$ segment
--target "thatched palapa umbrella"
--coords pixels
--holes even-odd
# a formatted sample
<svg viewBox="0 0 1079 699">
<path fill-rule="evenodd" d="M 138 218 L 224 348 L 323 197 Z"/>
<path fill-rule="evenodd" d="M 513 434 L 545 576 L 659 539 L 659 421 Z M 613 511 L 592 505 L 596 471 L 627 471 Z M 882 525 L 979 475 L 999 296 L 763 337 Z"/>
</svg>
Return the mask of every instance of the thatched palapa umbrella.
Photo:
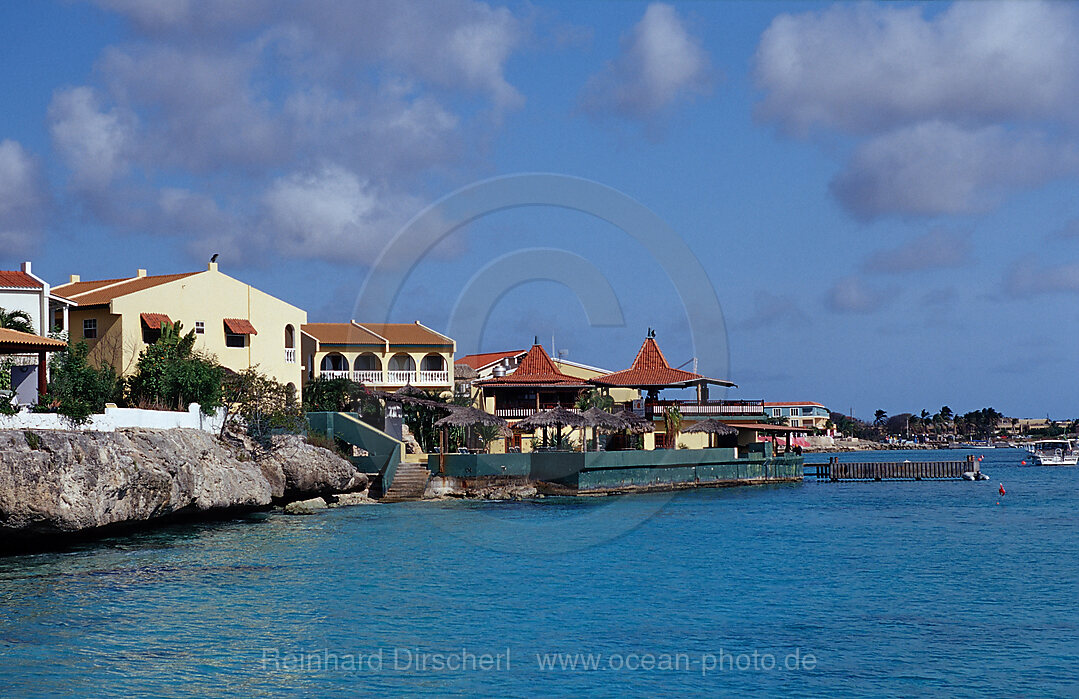
<svg viewBox="0 0 1079 699">
<path fill-rule="evenodd" d="M 628 410 L 623 410 L 614 415 L 623 421 L 626 425 L 625 429 L 631 433 L 638 434 L 655 431 L 655 426 L 652 421 L 633 412 Z"/>
<path fill-rule="evenodd" d="M 467 429 L 477 425 L 483 425 L 499 427 L 505 433 L 509 432 L 508 424 L 504 419 L 470 406 L 456 406 L 451 409 L 450 414 L 435 422 L 434 426 L 441 429 L 440 468 L 440 473 L 444 473 L 445 454 L 447 441 L 446 436 L 446 430 L 451 427 L 461 427 Z"/>
<path fill-rule="evenodd" d="M 545 430 L 549 427 L 556 426 L 561 434 L 561 428 L 565 426 L 573 428 L 583 428 L 585 424 L 585 418 L 560 406 L 558 406 L 550 410 L 538 412 L 516 423 L 515 427 L 524 430 L 533 430 L 541 428 Z"/>
<path fill-rule="evenodd" d="M 625 429 L 627 425 L 625 421 L 619 417 L 597 407 L 593 406 L 581 414 L 585 421 L 585 425 L 593 428 L 594 437 L 596 444 L 596 451 L 599 451 L 598 431 L 615 432 Z"/>
<path fill-rule="evenodd" d="M 705 433 L 709 434 L 709 447 L 713 446 L 714 436 L 726 436 L 737 435 L 737 429 L 717 420 L 713 418 L 698 422 L 683 430 L 684 433 Z"/>
</svg>

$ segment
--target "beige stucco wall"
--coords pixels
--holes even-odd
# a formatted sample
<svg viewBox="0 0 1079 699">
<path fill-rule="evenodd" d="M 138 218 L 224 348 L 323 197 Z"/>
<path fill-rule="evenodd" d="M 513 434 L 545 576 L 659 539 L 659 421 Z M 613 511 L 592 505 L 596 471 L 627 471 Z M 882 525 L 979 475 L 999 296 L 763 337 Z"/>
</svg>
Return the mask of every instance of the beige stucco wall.
<svg viewBox="0 0 1079 699">
<path fill-rule="evenodd" d="M 196 321 L 204 321 L 205 333 L 196 335 L 196 349 L 214 355 L 220 364 L 236 372 L 257 366 L 259 371 L 284 384 L 292 383 L 299 391 L 301 387 L 300 326 L 306 322 L 306 312 L 216 270 L 209 271 L 113 299 L 110 313 L 107 309 L 71 309 L 72 339 L 81 338 L 83 318 L 98 317 L 98 340 L 92 343 L 91 358 L 97 362 L 110 360 L 126 375 L 133 370 L 139 354 L 144 346 L 140 313 L 164 313 L 174 322 L 181 321 L 184 334 L 195 328 Z M 244 348 L 225 347 L 224 318 L 248 319 L 259 334 L 250 336 Z M 296 362 L 286 362 L 285 343 L 285 327 L 291 323 L 294 330 Z"/>
<path fill-rule="evenodd" d="M 560 361 L 556 359 L 552 359 L 557 368 L 563 373 L 576 378 L 587 379 L 592 379 L 605 374 L 609 372 L 593 370 Z M 615 402 L 619 404 L 633 401 L 640 398 L 640 391 L 635 389 L 625 388 L 608 388 L 608 393 Z"/>
</svg>

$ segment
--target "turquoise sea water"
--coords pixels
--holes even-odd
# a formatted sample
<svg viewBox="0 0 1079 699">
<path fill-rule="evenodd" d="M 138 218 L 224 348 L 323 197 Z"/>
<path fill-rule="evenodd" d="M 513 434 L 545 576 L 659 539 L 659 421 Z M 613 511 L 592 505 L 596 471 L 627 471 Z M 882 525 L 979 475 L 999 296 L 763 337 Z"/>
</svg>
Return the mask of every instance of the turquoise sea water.
<svg viewBox="0 0 1079 699">
<path fill-rule="evenodd" d="M 984 695 L 1069 696 L 1079 695 L 1079 468 L 1019 467 L 1020 452 L 988 449 L 981 467 L 994 479 L 987 482 L 814 483 L 594 499 L 550 499 L 527 503 L 427 503 L 345 508 L 310 517 L 263 514 L 227 522 L 181 526 L 88 544 L 66 552 L 0 559 L 0 687 L 5 696 L 263 696 L 287 693 L 529 696 L 777 695 L 856 696 Z M 941 453 L 889 452 L 881 459 L 964 458 L 966 451 Z M 1009 494 L 996 495 L 1002 480 Z"/>
</svg>

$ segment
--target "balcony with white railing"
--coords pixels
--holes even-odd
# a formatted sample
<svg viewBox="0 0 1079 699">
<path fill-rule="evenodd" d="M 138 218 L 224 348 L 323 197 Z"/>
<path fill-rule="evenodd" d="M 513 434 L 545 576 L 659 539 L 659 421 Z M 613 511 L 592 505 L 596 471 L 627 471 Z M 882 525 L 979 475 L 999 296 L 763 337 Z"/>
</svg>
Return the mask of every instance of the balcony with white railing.
<svg viewBox="0 0 1079 699">
<path fill-rule="evenodd" d="M 358 371 L 354 371 L 352 377 L 354 381 L 365 384 L 380 384 L 384 383 L 383 376 L 383 372 L 380 370 L 362 370 Z"/>
<path fill-rule="evenodd" d="M 344 370 L 321 370 L 318 376 L 328 379 L 351 379 L 351 372 Z"/>
<path fill-rule="evenodd" d="M 297 362 L 297 352 L 295 348 L 285 348 L 285 363 L 293 364 Z"/>
<path fill-rule="evenodd" d="M 443 385 L 449 383 L 449 372 L 445 370 L 435 371 L 426 371 L 422 370 L 418 372 L 418 379 L 417 383 L 420 385 Z"/>
<path fill-rule="evenodd" d="M 397 371 L 391 370 L 386 372 L 387 376 L 387 383 L 392 384 L 402 384 L 400 385 L 415 383 L 416 381 L 416 372 L 412 371 Z"/>
</svg>

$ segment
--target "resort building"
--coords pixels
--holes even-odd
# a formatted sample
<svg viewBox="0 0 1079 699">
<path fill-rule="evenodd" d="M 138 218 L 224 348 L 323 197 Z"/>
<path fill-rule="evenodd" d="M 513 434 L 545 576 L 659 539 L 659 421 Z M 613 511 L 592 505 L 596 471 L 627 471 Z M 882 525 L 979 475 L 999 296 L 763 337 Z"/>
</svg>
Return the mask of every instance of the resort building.
<svg viewBox="0 0 1079 699">
<path fill-rule="evenodd" d="M 0 307 L 9 313 L 19 311 L 26 313 L 30 318 L 34 333 L 44 336 L 55 330 L 59 331 L 68 330 L 68 310 L 76 303 L 54 292 L 46 281 L 33 274 L 30 261 L 22 263 L 20 270 L 12 271 L 0 270 Z"/>
<path fill-rule="evenodd" d="M 830 412 L 824 405 L 815 402 L 799 401 L 791 402 L 764 402 L 766 416 L 774 420 L 783 420 L 789 425 L 795 427 L 804 427 L 828 433 L 828 424 L 830 420 Z"/>
<path fill-rule="evenodd" d="M 299 391 L 302 383 L 302 366 L 298 358 L 300 329 L 306 321 L 306 312 L 219 271 L 216 262 L 210 262 L 205 271 L 164 275 L 148 275 L 142 268 L 132 277 L 83 282 L 78 275 L 72 275 L 68 283 L 53 288 L 53 292 L 76 303 L 69 311 L 71 322 L 70 341 L 86 340 L 90 347 L 89 359 L 97 365 L 110 364 L 123 374 L 132 374 L 142 349 L 158 340 L 164 323 L 182 323 L 182 332 L 195 331 L 197 350 L 214 355 L 221 365 L 234 371 L 257 367 L 259 371 Z"/>
<path fill-rule="evenodd" d="M 450 338 L 419 323 L 362 323 L 352 321 L 348 323 L 310 323 L 302 326 L 302 350 L 307 380 L 319 377 L 334 378 L 347 378 L 373 388 L 390 391 L 409 385 L 438 393 L 453 392 L 455 342 Z"/>
<path fill-rule="evenodd" d="M 473 396 L 474 404 L 482 408 L 483 404 L 478 400 L 480 391 L 477 382 L 515 372 L 523 358 L 529 353 L 525 350 L 506 351 L 467 355 L 456 360 L 456 365 L 467 367 L 475 372 L 475 378 L 467 382 L 467 389 L 461 392 Z M 561 358 L 556 358 L 548 356 L 556 371 L 570 377 L 587 380 L 609 374 L 608 370 Z M 611 398 L 618 404 L 631 402 L 640 398 L 640 392 L 635 389 L 625 389 L 615 388 L 610 391 Z"/>
</svg>

